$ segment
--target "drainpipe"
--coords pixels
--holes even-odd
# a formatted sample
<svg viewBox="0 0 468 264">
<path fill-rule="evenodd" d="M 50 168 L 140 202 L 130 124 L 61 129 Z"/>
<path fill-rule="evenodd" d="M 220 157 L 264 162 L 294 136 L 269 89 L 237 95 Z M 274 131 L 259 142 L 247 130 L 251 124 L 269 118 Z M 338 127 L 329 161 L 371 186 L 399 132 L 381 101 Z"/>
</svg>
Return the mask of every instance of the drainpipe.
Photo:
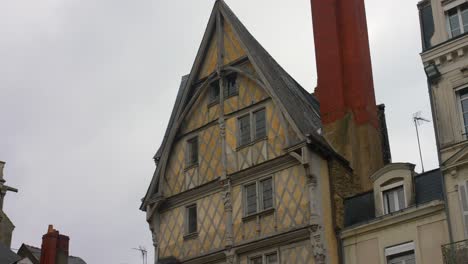
<svg viewBox="0 0 468 264">
<path fill-rule="evenodd" d="M 432 117 L 434 130 L 436 142 L 437 154 L 439 165 L 439 169 L 441 170 L 442 174 L 442 182 L 443 194 L 445 202 L 445 211 L 447 219 L 448 225 L 449 237 L 449 241 L 452 245 L 453 241 L 452 225 L 449 208 L 448 204 L 448 200 L 445 182 L 445 176 L 441 168 L 440 168 L 442 164 L 442 160 L 440 152 L 440 143 L 438 135 L 437 123 L 436 125 L 437 119 L 435 113 L 436 109 L 434 103 L 431 87 L 431 84 L 429 80 L 427 82 L 429 94 L 429 97 L 432 110 L 431 113 L 432 113 Z"/>
</svg>

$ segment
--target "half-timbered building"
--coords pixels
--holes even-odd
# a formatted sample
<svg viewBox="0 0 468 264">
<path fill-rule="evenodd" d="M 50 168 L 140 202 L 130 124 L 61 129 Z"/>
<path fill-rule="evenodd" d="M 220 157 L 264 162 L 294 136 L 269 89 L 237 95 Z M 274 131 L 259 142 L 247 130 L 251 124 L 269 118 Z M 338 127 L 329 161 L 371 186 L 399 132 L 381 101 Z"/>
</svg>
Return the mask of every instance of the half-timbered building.
<svg viewBox="0 0 468 264">
<path fill-rule="evenodd" d="M 348 162 L 331 147 L 323 135 L 319 103 L 316 97 L 300 86 L 268 53 L 249 32 L 225 3 L 219 0 L 215 4 L 191 72 L 182 78 L 175 104 L 163 141 L 155 156 L 156 170 L 140 209 L 146 212 L 148 222 L 152 233 L 157 263 L 338 263 L 339 245 L 336 230 L 343 225 L 343 198 L 361 191 L 361 180 L 355 177 Z M 378 111 L 374 101 L 373 111 Z"/>
</svg>

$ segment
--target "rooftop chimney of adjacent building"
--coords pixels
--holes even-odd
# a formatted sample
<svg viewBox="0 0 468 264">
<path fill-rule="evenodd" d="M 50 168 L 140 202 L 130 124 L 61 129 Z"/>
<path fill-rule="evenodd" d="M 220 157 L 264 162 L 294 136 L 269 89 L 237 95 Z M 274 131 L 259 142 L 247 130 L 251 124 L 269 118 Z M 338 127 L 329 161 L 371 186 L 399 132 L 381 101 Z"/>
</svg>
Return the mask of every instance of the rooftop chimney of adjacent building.
<svg viewBox="0 0 468 264">
<path fill-rule="evenodd" d="M 59 231 L 55 230 L 52 225 L 49 225 L 47 233 L 43 236 L 42 240 L 41 253 L 40 264 L 68 264 L 69 248 L 69 237 L 64 235 L 59 234 Z"/>
<path fill-rule="evenodd" d="M 364 0 L 311 0 L 318 82 L 315 92 L 320 102 L 320 107 L 325 136 L 335 149 L 349 161 L 356 174 L 360 177 L 361 186 L 365 189 L 371 188 L 369 176 L 383 166 L 383 156 L 382 152 L 378 118 L 378 111 L 375 100 L 372 70 L 368 37 Z"/>
</svg>

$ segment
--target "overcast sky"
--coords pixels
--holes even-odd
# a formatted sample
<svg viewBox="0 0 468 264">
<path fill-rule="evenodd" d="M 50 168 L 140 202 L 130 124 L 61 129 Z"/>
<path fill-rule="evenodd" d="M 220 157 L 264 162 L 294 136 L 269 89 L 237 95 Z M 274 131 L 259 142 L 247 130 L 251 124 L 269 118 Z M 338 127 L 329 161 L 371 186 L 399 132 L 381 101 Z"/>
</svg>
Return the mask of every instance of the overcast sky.
<svg viewBox="0 0 468 264">
<path fill-rule="evenodd" d="M 142 263 L 138 252 L 130 248 L 141 246 L 152 249 L 150 232 L 143 213 L 138 208 L 148 186 L 154 169 L 152 157 L 160 143 L 170 115 L 181 76 L 189 73 L 215 0 L 40 0 L 1 0 L 0 5 L 0 159 L 6 161 L 5 176 L 8 184 L 19 189 L 19 194 L 9 193 L 6 198 L 5 210 L 16 226 L 12 247 L 17 248 L 23 243 L 40 247 L 42 236 L 50 223 L 69 237 L 71 254 L 79 256 L 90 264 Z M 411 118 L 414 112 L 421 111 L 425 117 L 431 118 L 426 82 L 419 55 L 421 49 L 416 0 L 366 0 L 369 31 L 377 101 L 386 105 L 386 114 L 393 160 L 411 162 L 420 167 L 415 131 Z M 312 91 L 317 82 L 310 5 L 309 0 L 226 0 L 247 28 L 281 65 L 307 90 Z M 426 124 L 420 129 L 426 169 L 434 168 L 438 165 L 432 124 Z M 150 250 L 150 263 L 154 256 Z"/>
</svg>

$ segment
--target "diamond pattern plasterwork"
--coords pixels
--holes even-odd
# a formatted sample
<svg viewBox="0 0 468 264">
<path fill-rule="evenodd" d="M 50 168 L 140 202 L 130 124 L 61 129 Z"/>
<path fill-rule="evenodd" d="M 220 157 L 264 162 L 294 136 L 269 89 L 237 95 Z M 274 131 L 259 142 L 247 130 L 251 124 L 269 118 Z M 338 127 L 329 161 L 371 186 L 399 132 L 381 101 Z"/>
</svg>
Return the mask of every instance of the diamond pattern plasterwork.
<svg viewBox="0 0 468 264">
<path fill-rule="evenodd" d="M 281 263 L 285 263 L 306 264 L 313 264 L 315 263 L 312 252 L 312 248 L 310 242 L 308 241 L 304 241 L 304 242 L 297 244 L 293 246 L 288 246 L 281 249 Z"/>
<path fill-rule="evenodd" d="M 221 150 L 221 142 L 219 132 L 219 127 L 216 125 L 207 128 L 198 134 L 199 154 L 199 165 L 187 170 L 185 168 L 185 155 L 186 139 L 179 140 L 176 144 L 169 162 L 165 179 L 166 179 L 165 193 L 167 196 L 171 196 L 191 188 L 201 185 L 214 179 L 220 176 L 222 171 Z"/>
<path fill-rule="evenodd" d="M 184 213 L 185 208 L 179 207 L 167 212 L 161 214 L 161 220 L 159 241 L 160 249 L 160 257 L 171 256 L 182 256 L 184 251 L 183 244 L 184 220 Z"/>
<path fill-rule="evenodd" d="M 198 225 L 199 227 L 199 239 L 201 244 L 200 253 L 204 253 L 211 250 L 221 248 L 223 244 L 225 230 L 224 217 L 224 207 L 222 198 L 221 193 L 217 193 L 217 194 L 201 199 L 198 205 L 199 221 Z"/>
<path fill-rule="evenodd" d="M 307 219 L 309 208 L 308 209 L 307 187 L 305 173 L 303 168 L 300 165 L 275 173 L 275 193 L 277 204 L 278 230 L 289 228 L 307 223 Z"/>
<path fill-rule="evenodd" d="M 224 23 L 224 46 L 225 50 L 224 59 L 224 64 L 226 64 L 242 56 L 246 55 L 245 51 L 241 48 L 241 46 L 239 42 L 235 36 L 229 23 Z"/>
<path fill-rule="evenodd" d="M 161 232 L 159 237 L 160 253 L 160 257 L 170 256 L 174 256 L 181 259 L 198 255 L 223 247 L 223 243 L 225 231 L 224 214 L 224 207 L 221 193 L 217 193 L 212 195 L 202 198 L 196 202 L 197 206 L 197 224 L 198 236 L 194 238 L 185 240 L 183 238 L 185 230 L 185 206 L 178 207 L 161 214 L 161 221 L 160 228 Z"/>
</svg>

